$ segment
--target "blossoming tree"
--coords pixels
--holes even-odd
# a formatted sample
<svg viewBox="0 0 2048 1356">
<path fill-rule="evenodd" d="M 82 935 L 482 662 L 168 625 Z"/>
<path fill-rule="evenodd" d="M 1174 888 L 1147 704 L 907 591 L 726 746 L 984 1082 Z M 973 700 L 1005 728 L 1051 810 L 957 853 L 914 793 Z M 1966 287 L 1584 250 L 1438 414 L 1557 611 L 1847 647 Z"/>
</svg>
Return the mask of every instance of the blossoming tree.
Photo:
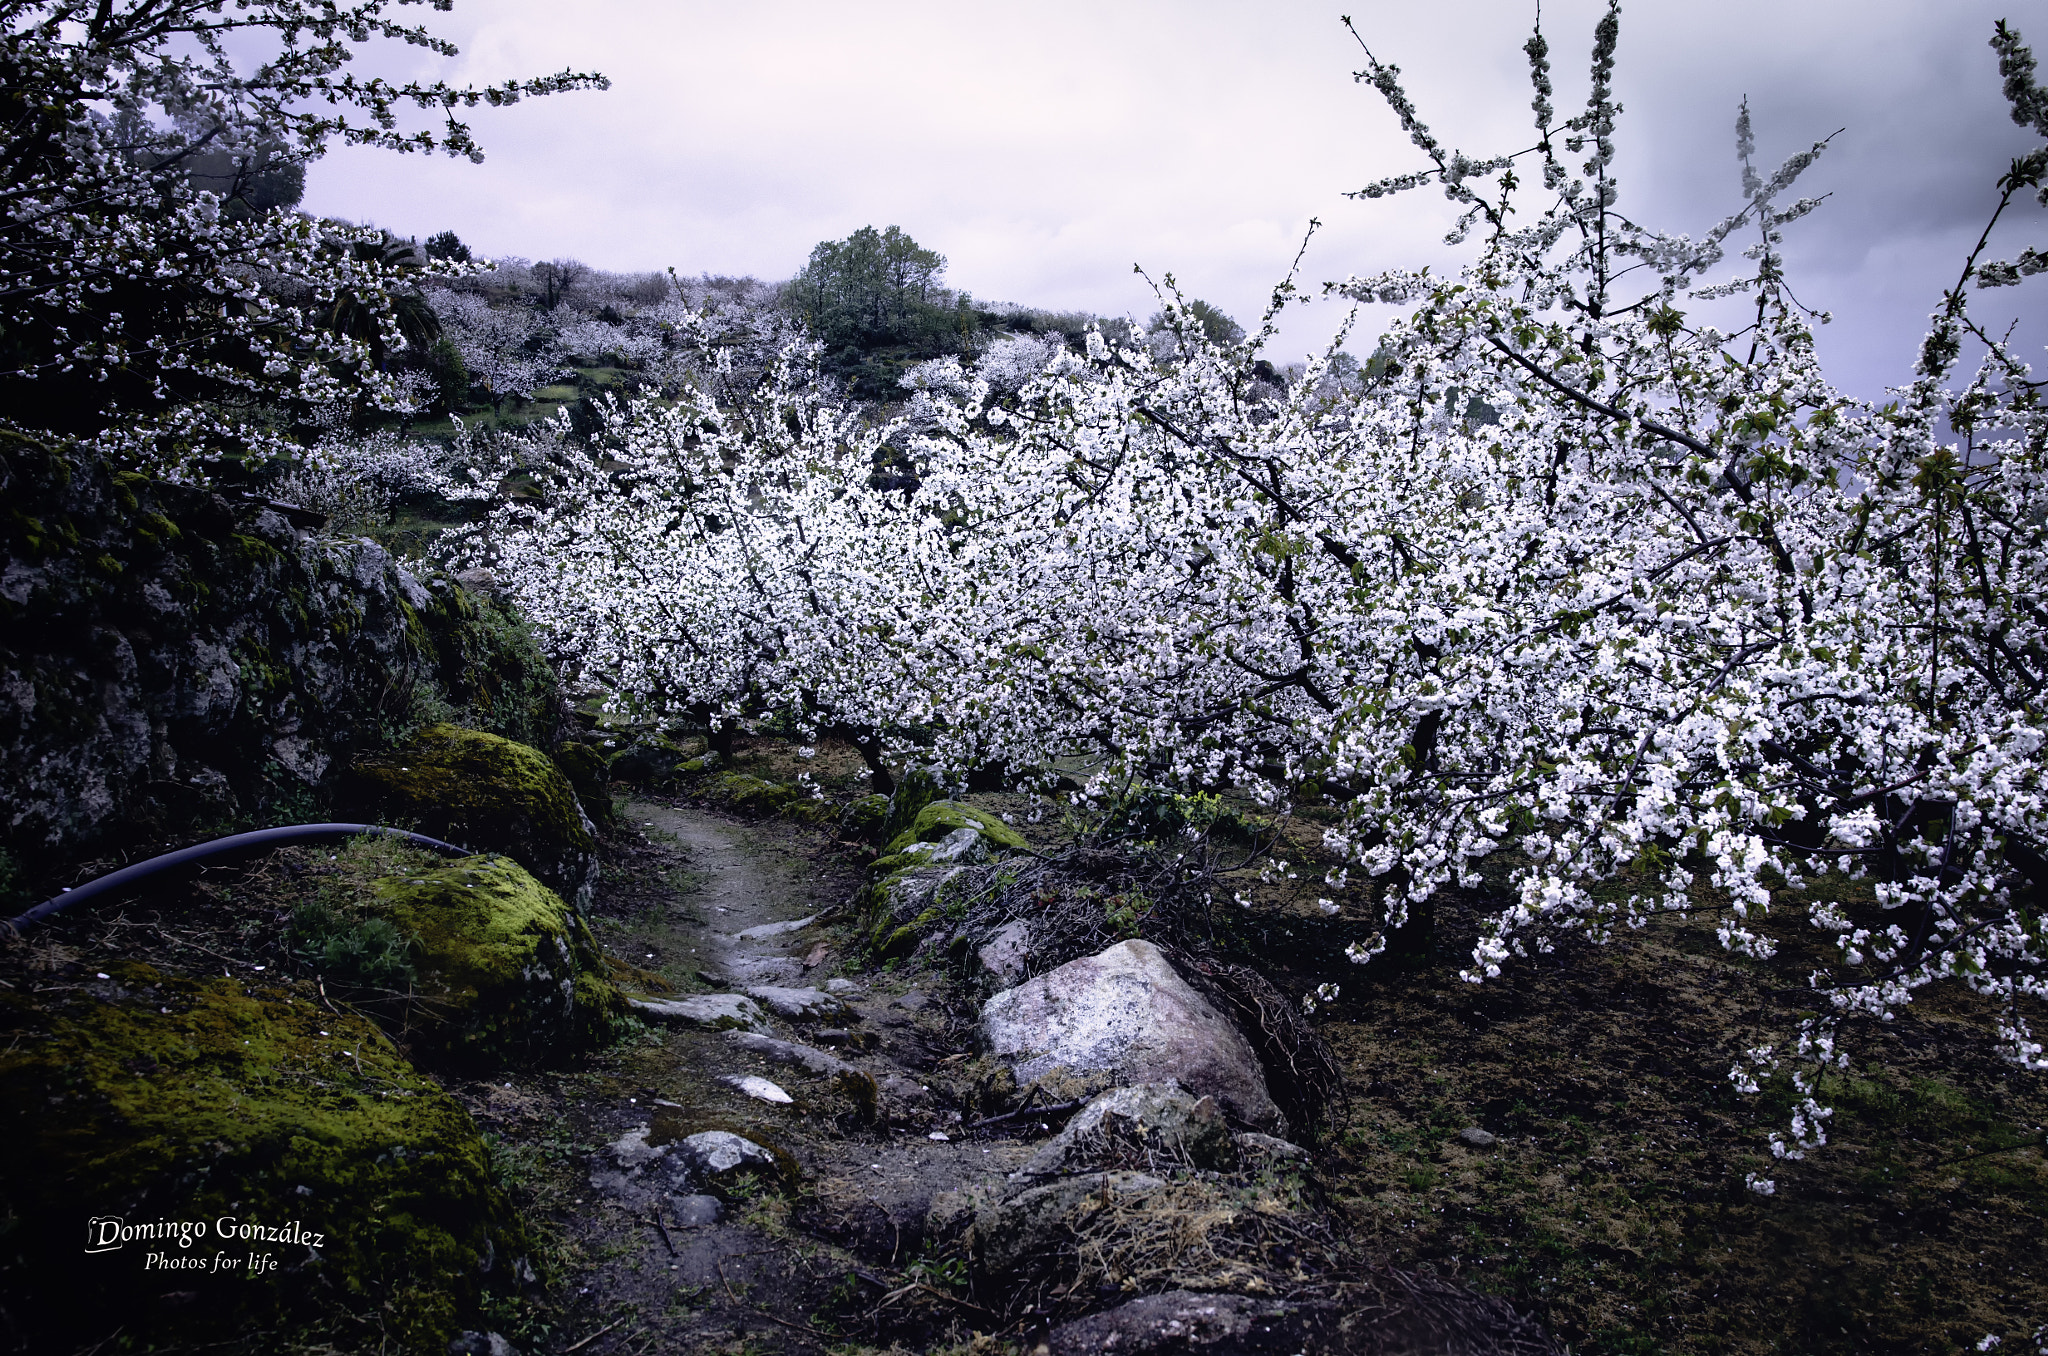
<svg viewBox="0 0 2048 1356">
<path fill-rule="evenodd" d="M 1802 922 L 1826 935 L 1828 960 L 1811 970 L 1816 1010 L 1730 1071 L 1741 1088 L 1784 1063 L 1799 1106 L 1772 1146 L 1792 1158 L 1825 1141 L 1815 1071 L 1846 1062 L 1845 1025 L 1889 1016 L 1927 984 L 1954 979 L 1982 994 L 2001 1048 L 2022 1067 L 2048 1068 L 2027 1011 L 2048 996 L 2048 930 L 2034 902 L 2048 878 L 2043 710 L 2048 424 L 2027 365 L 1969 314 L 1968 290 L 2040 271 L 2037 253 L 1988 262 L 1990 227 L 1938 309 L 1913 382 L 1878 407 L 1832 389 L 1782 269 L 1781 232 L 1817 204 L 1789 193 L 1822 144 L 1766 174 L 1755 168 L 1746 109 L 1737 126 L 1743 200 L 1700 239 L 1651 231 L 1622 212 L 1613 175 L 1615 9 L 1596 28 L 1589 102 L 1560 120 L 1541 32 L 1528 42 L 1537 141 L 1519 154 L 1475 160 L 1436 141 L 1387 66 L 1367 54 L 1367 71 L 1426 159 L 1426 168 L 1361 190 L 1368 198 L 1434 184 L 1462 208 L 1454 238 L 1478 232 L 1478 259 L 1452 278 L 1404 271 L 1350 279 L 1337 292 L 1410 305 L 1355 381 L 1328 382 L 1338 345 L 1282 390 L 1256 363 L 1296 285 L 1282 283 L 1257 334 L 1219 345 L 1166 281 L 1167 346 L 1131 347 L 1090 332 L 1084 353 L 1054 346 L 1026 381 L 943 362 L 920 368 L 912 418 L 874 425 L 820 397 L 801 346 L 744 402 L 703 394 L 619 409 L 604 438 L 552 450 L 550 503 L 505 506 L 479 538 L 565 652 L 620 691 L 718 726 L 770 714 L 853 737 L 880 774 L 911 759 L 956 779 L 993 766 L 1021 775 L 1082 748 L 1113 773 L 1340 810 L 1327 842 L 1347 875 L 1377 880 L 1386 929 L 1352 956 L 1368 962 L 1416 903 L 1502 859 L 1511 880 L 1464 973 L 1475 983 L 1575 932 L 1603 941 L 1662 916 L 1705 921 L 1731 950 L 1769 957 L 1776 929 Z M 2019 37 L 2001 25 L 1994 40 L 2015 118 L 2048 136 L 2048 102 Z M 2048 179 L 2046 148 L 2012 165 L 1991 216 Z"/>
<path fill-rule="evenodd" d="M 407 346 L 395 297 L 418 272 L 450 272 L 462 266 L 387 258 L 380 234 L 324 225 L 275 206 L 253 209 L 245 191 L 229 209 L 206 185 L 295 171 L 333 142 L 482 158 L 459 110 L 603 83 L 602 77 L 571 72 L 484 88 L 363 78 L 347 70 L 356 46 L 378 38 L 452 55 L 454 48 L 422 28 L 388 18 L 389 0 L 252 0 L 227 7 L 201 0 L 0 0 L 0 353 L 0 389 L 11 423 L 32 435 L 80 440 L 122 461 L 189 475 L 206 460 L 292 451 L 261 416 L 281 408 L 287 415 L 344 400 L 397 410 L 405 399 L 375 358 Z M 402 131 L 399 113 L 409 105 L 441 115 L 440 130 Z"/>
</svg>

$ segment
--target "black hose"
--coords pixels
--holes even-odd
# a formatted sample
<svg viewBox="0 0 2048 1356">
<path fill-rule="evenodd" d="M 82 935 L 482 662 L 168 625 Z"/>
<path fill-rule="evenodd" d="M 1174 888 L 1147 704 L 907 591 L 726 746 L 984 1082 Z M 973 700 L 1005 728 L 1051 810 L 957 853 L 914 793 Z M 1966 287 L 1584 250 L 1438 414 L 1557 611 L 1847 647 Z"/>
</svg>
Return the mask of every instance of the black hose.
<svg viewBox="0 0 2048 1356">
<path fill-rule="evenodd" d="M 7 921 L 6 927 L 19 935 L 61 910 L 93 898 L 122 893 L 143 882 L 183 869 L 224 863 L 259 854 L 276 847 L 302 843 L 340 841 L 367 834 L 398 838 L 410 843 L 454 856 L 472 856 L 471 850 L 418 834 L 384 826 L 348 823 L 325 823 L 274 827 L 218 839 L 144 860 L 68 890 Z"/>
</svg>

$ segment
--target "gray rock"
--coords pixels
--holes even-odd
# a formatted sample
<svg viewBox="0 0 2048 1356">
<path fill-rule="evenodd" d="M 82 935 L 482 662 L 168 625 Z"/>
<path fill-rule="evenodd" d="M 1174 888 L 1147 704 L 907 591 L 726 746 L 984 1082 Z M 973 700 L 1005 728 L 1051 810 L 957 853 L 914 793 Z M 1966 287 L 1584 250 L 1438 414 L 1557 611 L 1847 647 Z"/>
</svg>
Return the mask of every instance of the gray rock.
<svg viewBox="0 0 2048 1356">
<path fill-rule="evenodd" d="M 1232 1120 L 1262 1131 L 1285 1133 L 1285 1120 L 1268 1092 L 1256 1055 L 1236 1028 L 1181 979 L 1154 945 L 1135 939 L 1072 962 L 991 997 L 984 1006 L 981 1027 L 985 1048 L 1011 1065 L 1020 1086 L 1065 1067 L 1077 1072 L 1104 1071 L 1123 1084 L 1175 1081 L 1197 1096 L 1213 1096 Z"/>
<path fill-rule="evenodd" d="M 996 989 L 1010 988 L 1024 981 L 1031 952 L 1029 923 L 1019 918 L 1005 925 L 974 953 L 984 983 Z"/>
<path fill-rule="evenodd" d="M 810 1021 L 837 1019 L 849 1015 L 849 1009 L 836 997 L 815 988 L 797 988 L 763 985 L 746 988 L 746 993 L 776 1015 L 792 1021 Z"/>
<path fill-rule="evenodd" d="M 629 1008 L 644 1018 L 667 1023 L 695 1026 L 715 1030 L 760 1030 L 766 1028 L 766 1017 L 760 1006 L 747 996 L 736 994 L 713 994 L 709 995 L 690 995 L 675 999 L 628 999 Z"/>
<path fill-rule="evenodd" d="M 1179 1161 L 1198 1168 L 1217 1170 L 1234 1166 L 1237 1153 L 1229 1128 L 1213 1097 L 1195 1098 L 1173 1081 L 1120 1088 L 1099 1095 L 1070 1119 L 1061 1132 L 1043 1145 L 1012 1175 L 1012 1181 L 1029 1182 L 1082 1168 L 1104 1168 L 1112 1158 L 1131 1151 L 1145 1153 L 1164 1167 Z"/>
<path fill-rule="evenodd" d="M 1308 1149 L 1287 1140 L 1256 1132 L 1241 1132 L 1234 1135 L 1233 1139 L 1241 1153 L 1259 1155 L 1282 1160 L 1306 1160 L 1309 1156 Z"/>
<path fill-rule="evenodd" d="M 928 1206 L 925 1219 L 926 1237 L 949 1241 L 965 1230 L 975 1219 L 977 1213 L 993 1205 L 986 1193 L 970 1190 L 947 1190 L 936 1193 Z"/>
<path fill-rule="evenodd" d="M 937 895 L 950 881 L 963 874 L 966 868 L 956 865 L 939 864 L 934 866 L 922 865 L 906 868 L 891 875 L 879 886 L 888 912 L 896 923 L 908 923 L 935 906 Z"/>
<path fill-rule="evenodd" d="M 451 1356 L 519 1356 L 518 1350 L 506 1338 L 495 1332 L 466 1331 L 449 1343 L 448 1350 Z"/>
<path fill-rule="evenodd" d="M 814 914 L 801 919 L 758 925 L 733 934 L 737 939 L 756 940 L 767 939 L 799 931 L 813 924 L 819 915 Z"/>
<path fill-rule="evenodd" d="M 826 991 L 836 996 L 854 995 L 861 992 L 861 986 L 852 980 L 841 977 L 834 977 L 826 981 Z"/>
<path fill-rule="evenodd" d="M 1135 1299 L 1110 1310 L 1061 1325 L 1048 1334 L 1046 1345 L 1052 1356 L 1092 1356 L 1112 1352 L 1119 1356 L 1181 1356 L 1185 1353 L 1211 1353 L 1215 1356 L 1290 1356 L 1303 1350 L 1307 1339 L 1325 1329 L 1336 1316 L 1325 1306 L 1241 1295 L 1172 1291 Z"/>
<path fill-rule="evenodd" d="M 751 1098 L 777 1104 L 791 1104 L 794 1100 L 788 1092 L 771 1080 L 755 1075 L 721 1075 L 719 1081 Z"/>
<path fill-rule="evenodd" d="M 806 1045 L 781 1040 L 751 1032 L 734 1030 L 727 1033 L 726 1039 L 739 1048 L 781 1064 L 800 1067 L 815 1075 L 832 1076 L 851 1069 L 851 1065 L 833 1055 Z"/>
<path fill-rule="evenodd" d="M 700 1227 L 718 1223 L 724 1216 L 724 1207 L 717 1197 L 703 1194 L 694 1194 L 673 1198 L 670 1204 L 670 1222 L 682 1228 Z"/>
<path fill-rule="evenodd" d="M 920 842 L 910 844 L 903 849 L 902 855 L 919 857 L 928 866 L 973 864 L 991 860 L 991 855 L 983 846 L 983 837 L 978 829 L 968 826 L 955 829 L 937 842 L 930 843 Z"/>
<path fill-rule="evenodd" d="M 666 1148 L 651 1146 L 648 1142 L 650 1126 L 643 1124 L 627 1132 L 608 1146 L 608 1151 L 621 1169 L 629 1172 L 637 1170 L 665 1156 Z"/>
<path fill-rule="evenodd" d="M 1498 1141 L 1495 1135 L 1479 1127 L 1467 1127 L 1459 1132 L 1457 1138 L 1468 1146 L 1481 1149 L 1493 1147 Z"/>
<path fill-rule="evenodd" d="M 1055 1248 L 1066 1237 L 1065 1220 L 1092 1198 L 1119 1196 L 1127 1198 L 1148 1195 L 1167 1186 L 1163 1179 L 1138 1172 L 1116 1171 L 1081 1174 L 1028 1190 L 1007 1199 L 985 1203 L 977 1213 L 974 1228 L 983 1263 L 993 1273 L 1013 1272 L 1022 1261 Z"/>
<path fill-rule="evenodd" d="M 704 1131 L 686 1137 L 675 1146 L 676 1154 L 703 1178 L 716 1180 L 744 1169 L 774 1169 L 777 1161 L 768 1150 L 748 1139 L 727 1131 Z"/>
</svg>

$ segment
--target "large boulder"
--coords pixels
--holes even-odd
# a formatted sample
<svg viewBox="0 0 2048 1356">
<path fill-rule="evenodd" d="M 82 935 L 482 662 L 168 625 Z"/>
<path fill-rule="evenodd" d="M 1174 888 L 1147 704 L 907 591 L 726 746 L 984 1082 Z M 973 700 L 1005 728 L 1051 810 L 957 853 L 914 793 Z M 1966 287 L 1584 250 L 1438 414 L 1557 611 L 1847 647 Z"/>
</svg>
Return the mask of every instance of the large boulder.
<svg viewBox="0 0 2048 1356">
<path fill-rule="evenodd" d="M 460 859 L 439 867 L 375 881 L 369 908 L 413 939 L 418 983 L 408 1024 L 414 1050 L 473 1065 L 532 1059 L 565 1049 L 604 1044 L 612 1037 L 627 1007 L 608 976 L 602 953 L 582 916 L 509 857 L 492 855 Z"/>
<path fill-rule="evenodd" d="M 117 964 L 102 978 L 47 997 L 0 992 L 0 1210 L 12 1223 L 0 1239 L 0 1300 L 9 1329 L 25 1349 L 64 1350 L 121 1327 L 123 1342 L 146 1348 L 167 1321 L 181 1340 L 250 1331 L 281 1313 L 334 1304 L 376 1311 L 406 1349 L 445 1350 L 487 1285 L 512 1286 L 515 1274 L 528 1275 L 524 1227 L 493 1183 L 488 1150 L 469 1116 L 367 1020 L 329 1010 L 310 985 L 169 978 L 140 963 Z M 74 1240 L 91 1228 L 83 1254 Z"/>
<path fill-rule="evenodd" d="M 444 724 L 426 728 L 406 744 L 385 753 L 357 760 L 354 770 L 368 800 L 384 816 L 418 823 L 422 831 L 480 851 L 502 852 L 518 860 L 540 880 L 580 908 L 588 905 L 598 874 L 595 830 L 564 773 L 540 750 L 491 734 Z"/>
<path fill-rule="evenodd" d="M 1133 939 L 1069 963 L 991 997 L 983 1007 L 981 1034 L 986 1050 L 1010 1065 L 1020 1085 L 1066 1070 L 1081 1074 L 1100 1072 L 1121 1085 L 1175 1081 L 1197 1096 L 1212 1096 L 1232 1120 L 1256 1130 L 1285 1135 L 1285 1120 L 1270 1096 L 1256 1054 L 1235 1027 L 1182 979 L 1154 945 Z"/>
</svg>

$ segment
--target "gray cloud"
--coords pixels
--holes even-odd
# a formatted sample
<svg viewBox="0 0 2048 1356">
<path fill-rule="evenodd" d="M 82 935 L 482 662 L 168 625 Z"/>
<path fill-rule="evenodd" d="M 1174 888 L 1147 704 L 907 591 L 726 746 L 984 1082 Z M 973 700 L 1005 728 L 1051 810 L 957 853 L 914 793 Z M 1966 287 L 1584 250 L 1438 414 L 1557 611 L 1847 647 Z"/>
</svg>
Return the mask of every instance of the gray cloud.
<svg viewBox="0 0 2048 1356">
<path fill-rule="evenodd" d="M 338 151 L 312 171 L 308 207 L 418 235 L 451 227 L 485 252 L 578 257 L 599 266 L 788 276 L 818 240 L 893 222 L 950 258 L 950 282 L 986 298 L 1141 314 L 1155 304 L 1133 263 L 1253 320 L 1314 215 L 1326 223 L 1304 271 L 1310 283 L 1395 264 L 1445 263 L 1446 203 L 1425 194 L 1357 204 L 1342 191 L 1419 164 L 1375 94 L 1349 78 L 1362 61 L 1329 3 L 1277 0 L 1255 7 L 1215 0 L 961 4 L 487 0 L 435 18 L 464 54 L 443 64 L 410 52 L 366 55 L 384 71 L 487 80 L 572 66 L 605 70 L 614 89 L 537 101 L 475 119 L 491 159 L 481 166 Z M 1834 195 L 1788 242 L 1801 297 L 1837 316 L 1823 338 L 1838 382 L 1866 395 L 1906 374 L 1920 328 L 1993 204 L 1992 181 L 2029 137 L 2007 119 L 1987 38 L 2002 9 L 1983 0 L 1725 0 L 1712 6 L 1639 3 L 1624 12 L 1620 70 L 1625 208 L 1667 229 L 1704 230 L 1737 200 L 1731 129 L 1737 100 L 1748 94 L 1767 161 L 1844 128 L 1805 188 Z M 1423 7 L 1357 6 L 1354 17 L 1379 57 L 1402 65 L 1413 96 L 1442 138 L 1476 152 L 1523 146 L 1530 138 L 1522 45 L 1533 5 L 1469 0 Z M 1584 94 L 1586 48 L 1598 0 L 1554 0 L 1544 8 L 1564 107 Z M 1330 331 L 1339 309 L 1318 302 L 1287 323 L 1281 347 L 1299 353 Z M 2009 239 L 2041 243 L 2041 209 L 2030 205 Z M 1991 297 L 2016 314 L 2024 291 Z M 2030 35 L 2048 56 L 2048 21 Z"/>
</svg>

